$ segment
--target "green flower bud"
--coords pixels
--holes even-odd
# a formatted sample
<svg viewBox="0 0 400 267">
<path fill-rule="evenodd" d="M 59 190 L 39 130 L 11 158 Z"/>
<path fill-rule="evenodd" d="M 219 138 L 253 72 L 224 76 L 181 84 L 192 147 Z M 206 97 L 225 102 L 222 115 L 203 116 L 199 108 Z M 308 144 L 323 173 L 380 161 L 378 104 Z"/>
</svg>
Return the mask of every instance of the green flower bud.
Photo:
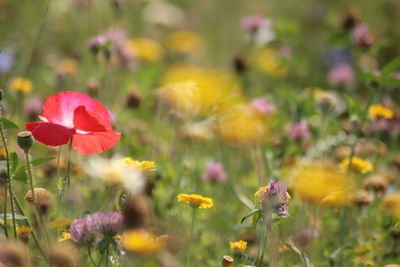
<svg viewBox="0 0 400 267">
<path fill-rule="evenodd" d="M 20 148 L 26 153 L 28 153 L 31 147 L 32 147 L 33 141 L 32 133 L 29 131 L 22 131 L 17 134 L 17 142 Z"/>
</svg>

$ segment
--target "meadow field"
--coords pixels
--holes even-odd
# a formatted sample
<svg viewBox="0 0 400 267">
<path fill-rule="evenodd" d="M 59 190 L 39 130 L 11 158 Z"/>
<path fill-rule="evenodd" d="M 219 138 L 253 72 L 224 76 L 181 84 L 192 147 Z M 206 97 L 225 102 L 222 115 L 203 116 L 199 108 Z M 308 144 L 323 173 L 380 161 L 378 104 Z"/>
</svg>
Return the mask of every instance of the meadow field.
<svg viewBox="0 0 400 267">
<path fill-rule="evenodd" d="M 107 267 L 195 267 L 199 266 L 246 267 L 400 267 L 400 21 L 398 0 L 280 0 L 0 0 L 0 266 Z"/>
</svg>

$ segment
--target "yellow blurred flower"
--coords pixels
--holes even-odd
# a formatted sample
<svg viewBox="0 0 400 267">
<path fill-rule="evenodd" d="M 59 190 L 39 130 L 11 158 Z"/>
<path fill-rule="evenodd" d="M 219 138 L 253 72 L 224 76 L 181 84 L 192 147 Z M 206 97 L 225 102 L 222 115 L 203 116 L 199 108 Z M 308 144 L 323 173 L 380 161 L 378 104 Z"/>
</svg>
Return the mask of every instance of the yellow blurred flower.
<svg viewBox="0 0 400 267">
<path fill-rule="evenodd" d="M 70 226 L 74 219 L 63 217 L 59 217 L 53 220 L 53 221 L 49 223 L 49 228 L 51 228 L 56 229 L 60 231 L 64 231 L 66 229 Z"/>
<path fill-rule="evenodd" d="M 7 157 L 5 149 L 2 147 L 0 149 L 0 160 L 6 160 L 6 156 Z"/>
<path fill-rule="evenodd" d="M 217 122 L 217 132 L 223 140 L 224 140 L 235 145 L 244 146 L 259 144 L 267 140 L 269 129 L 267 126 L 267 117 L 258 112 L 248 104 L 235 104 L 231 105 L 228 105 L 219 112 Z"/>
<path fill-rule="evenodd" d="M 179 194 L 177 197 L 178 202 L 182 202 L 190 204 L 192 207 L 197 208 L 203 209 L 206 208 L 211 208 L 213 205 L 213 201 L 211 198 L 207 198 L 200 195 L 194 194 L 189 195 L 187 194 Z"/>
<path fill-rule="evenodd" d="M 128 251 L 142 256 L 146 256 L 157 252 L 163 249 L 166 245 L 166 240 L 165 236 L 161 236 L 157 237 L 151 234 L 144 231 L 134 230 L 128 230 L 123 233 L 121 241 L 122 241 L 122 246 Z"/>
<path fill-rule="evenodd" d="M 57 66 L 57 74 L 68 76 L 73 76 L 78 72 L 79 66 L 76 60 L 72 59 L 64 59 L 60 61 Z"/>
<path fill-rule="evenodd" d="M 352 157 L 351 164 L 351 170 L 364 174 L 373 170 L 373 166 L 371 162 L 367 160 L 362 159 L 358 157 Z M 349 168 L 349 158 L 345 158 L 339 165 L 339 167 L 342 172 L 347 172 Z"/>
<path fill-rule="evenodd" d="M 137 38 L 139 39 L 134 39 L 127 41 L 126 46 L 127 50 L 136 57 L 143 60 L 147 61 L 154 62 L 161 60 L 164 56 L 164 51 L 161 45 L 157 42 L 151 39 L 145 38 Z"/>
<path fill-rule="evenodd" d="M 61 238 L 58 239 L 58 242 L 63 242 L 69 240 L 71 240 L 71 235 L 69 233 L 65 232 L 63 232 Z"/>
<path fill-rule="evenodd" d="M 287 67 L 277 50 L 270 48 L 262 48 L 264 49 L 259 49 L 253 52 L 252 56 L 254 59 L 258 68 L 265 72 L 269 75 L 273 77 L 279 78 L 284 77 L 287 73 Z"/>
<path fill-rule="evenodd" d="M 369 117 L 371 120 L 375 120 L 379 118 L 392 119 L 394 115 L 394 112 L 390 109 L 383 106 L 379 104 L 374 104 L 376 105 L 371 105 L 368 110 L 369 112 Z"/>
<path fill-rule="evenodd" d="M 318 205 L 335 206 L 341 206 L 346 204 L 350 204 L 352 196 L 354 192 L 354 184 L 345 173 L 340 172 L 335 165 L 328 162 L 316 161 L 314 162 L 300 165 L 296 167 L 290 177 L 289 186 L 294 192 L 297 195 L 304 200 Z"/>
<path fill-rule="evenodd" d="M 240 240 L 236 242 L 230 242 L 230 247 L 234 254 L 243 254 L 247 247 L 247 242 L 242 240 Z"/>
<path fill-rule="evenodd" d="M 201 48 L 202 44 L 202 40 L 199 35 L 195 34 L 197 33 L 183 31 L 179 31 L 173 33 L 168 37 L 167 42 L 169 48 L 172 52 L 177 53 L 188 54 L 193 53 L 197 51 Z"/>
<path fill-rule="evenodd" d="M 16 231 L 17 235 L 21 235 L 28 234 L 28 235 L 32 232 L 32 228 L 30 227 L 23 226 L 19 227 L 16 227 Z"/>
<path fill-rule="evenodd" d="M 20 93 L 27 94 L 31 93 L 32 89 L 33 89 L 33 85 L 31 81 L 31 80 L 23 78 L 24 77 L 20 77 L 13 79 L 11 82 L 11 89 L 15 91 Z"/>
<path fill-rule="evenodd" d="M 127 157 L 121 160 L 123 161 L 123 162 L 132 167 L 136 170 L 139 171 L 152 171 L 156 170 L 156 166 L 155 162 L 151 161 L 137 161 L 132 159 L 132 158 Z"/>
<path fill-rule="evenodd" d="M 396 219 L 400 219 L 400 193 L 391 193 L 393 194 L 386 195 L 383 200 L 381 206 L 384 212 L 391 216 L 395 217 Z"/>
<path fill-rule="evenodd" d="M 166 74 L 162 83 L 162 87 L 158 90 L 160 98 L 172 108 L 176 111 L 185 113 L 190 115 L 211 114 L 225 104 L 234 102 L 241 98 L 241 90 L 239 81 L 232 75 L 224 71 L 202 68 L 194 66 L 177 65 L 171 68 Z"/>
</svg>

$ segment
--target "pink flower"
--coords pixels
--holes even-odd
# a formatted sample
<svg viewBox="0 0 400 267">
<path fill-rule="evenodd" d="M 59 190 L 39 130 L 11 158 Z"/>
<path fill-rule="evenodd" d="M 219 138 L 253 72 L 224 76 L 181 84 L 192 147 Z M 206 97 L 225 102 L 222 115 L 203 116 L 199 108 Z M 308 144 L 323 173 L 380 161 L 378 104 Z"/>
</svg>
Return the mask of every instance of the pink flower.
<svg viewBox="0 0 400 267">
<path fill-rule="evenodd" d="M 55 94 L 49 97 L 44 104 L 43 108 L 44 112 L 39 117 L 43 122 L 26 123 L 27 130 L 31 131 L 36 140 L 50 146 L 57 146 L 65 144 L 72 140 L 72 147 L 81 153 L 86 154 L 99 153 L 111 148 L 118 143 L 120 137 L 120 133 L 114 132 L 110 124 L 110 115 L 108 110 L 98 101 L 82 93 L 67 91 Z"/>
<path fill-rule="evenodd" d="M 356 45 L 367 48 L 373 44 L 374 40 L 374 38 L 372 34 L 370 33 L 368 25 L 364 24 L 359 24 L 354 28 L 353 33 Z"/>
<path fill-rule="evenodd" d="M 222 182 L 227 180 L 227 175 L 222 164 L 217 162 L 212 162 L 208 163 L 204 172 L 202 175 L 202 179 L 206 181 L 215 181 Z"/>
<path fill-rule="evenodd" d="M 254 15 L 249 15 L 243 18 L 240 23 L 242 29 L 246 30 L 247 31 L 253 31 L 258 30 L 258 29 L 267 27 L 270 23 L 270 21 L 266 18 L 260 15 L 258 15 L 252 14 Z"/>
<path fill-rule="evenodd" d="M 354 72 L 352 68 L 352 67 L 347 64 L 340 64 L 333 66 L 329 71 L 328 76 L 328 80 L 331 85 L 345 84 L 349 84 L 353 83 L 354 79 Z"/>
<path fill-rule="evenodd" d="M 265 98 L 255 98 L 257 99 L 253 99 L 250 104 L 253 108 L 260 112 L 260 113 L 268 115 L 268 114 L 272 114 L 276 112 L 276 107 L 272 104 L 268 102 Z"/>
<path fill-rule="evenodd" d="M 292 127 L 289 135 L 290 139 L 294 140 L 305 139 L 309 138 L 311 135 L 310 131 L 309 130 L 307 122 L 298 122 L 300 123 L 295 123 Z"/>
</svg>

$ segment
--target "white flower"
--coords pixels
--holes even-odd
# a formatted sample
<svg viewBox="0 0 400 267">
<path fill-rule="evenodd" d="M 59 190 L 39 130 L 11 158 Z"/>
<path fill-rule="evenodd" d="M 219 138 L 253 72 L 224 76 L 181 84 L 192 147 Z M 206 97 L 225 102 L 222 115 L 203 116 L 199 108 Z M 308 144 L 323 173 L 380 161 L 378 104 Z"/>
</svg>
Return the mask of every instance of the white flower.
<svg viewBox="0 0 400 267">
<path fill-rule="evenodd" d="M 99 179 L 110 183 L 117 184 L 124 186 L 127 191 L 131 194 L 137 194 L 142 192 L 145 185 L 145 180 L 144 176 L 142 172 L 136 170 L 124 162 L 121 157 L 113 157 L 112 159 L 108 159 L 97 156 L 95 156 L 89 159 L 84 168 L 86 174 L 91 177 L 95 179 Z"/>
</svg>

